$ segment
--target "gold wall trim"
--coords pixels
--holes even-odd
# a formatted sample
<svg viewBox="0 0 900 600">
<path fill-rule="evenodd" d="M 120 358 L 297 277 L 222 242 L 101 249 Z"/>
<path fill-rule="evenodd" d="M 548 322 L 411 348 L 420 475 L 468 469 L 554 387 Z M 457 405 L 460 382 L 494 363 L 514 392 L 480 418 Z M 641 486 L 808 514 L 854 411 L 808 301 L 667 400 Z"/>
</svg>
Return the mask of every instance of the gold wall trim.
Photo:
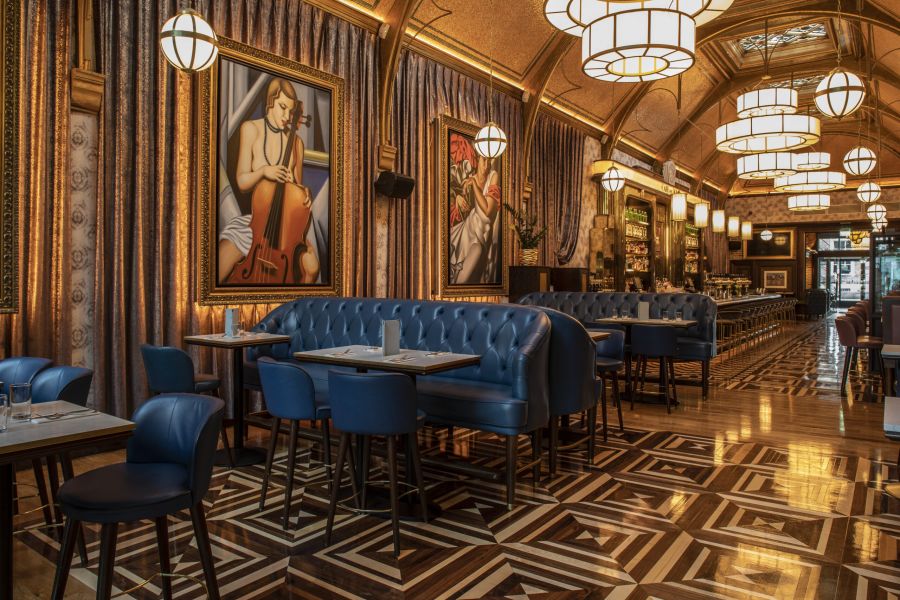
<svg viewBox="0 0 900 600">
<path fill-rule="evenodd" d="M 661 180 L 649 174 L 611 160 L 600 160 L 592 163 L 591 172 L 592 179 L 599 181 L 601 176 L 612 167 L 616 167 L 624 177 L 626 181 L 634 184 L 639 188 L 660 194 L 669 198 L 673 193 L 682 193 L 686 194 L 689 204 L 697 204 L 704 201 L 701 198 L 691 193 L 668 184 Z"/>
<path fill-rule="evenodd" d="M 70 88 L 72 109 L 93 113 L 99 113 L 102 103 L 106 75 L 78 68 L 73 68 L 70 73 Z"/>
<path fill-rule="evenodd" d="M 18 313 L 19 299 L 19 204 L 18 200 L 20 165 L 19 142 L 21 124 L 19 120 L 20 107 L 21 31 L 20 3 L 16 0 L 2 0 L 1 6 L 3 23 L 2 33 L 3 37 L 1 47 L 3 71 L 0 81 L 3 106 L 0 121 L 0 136 L 3 145 L 2 170 L 0 177 L 0 313 Z"/>
</svg>

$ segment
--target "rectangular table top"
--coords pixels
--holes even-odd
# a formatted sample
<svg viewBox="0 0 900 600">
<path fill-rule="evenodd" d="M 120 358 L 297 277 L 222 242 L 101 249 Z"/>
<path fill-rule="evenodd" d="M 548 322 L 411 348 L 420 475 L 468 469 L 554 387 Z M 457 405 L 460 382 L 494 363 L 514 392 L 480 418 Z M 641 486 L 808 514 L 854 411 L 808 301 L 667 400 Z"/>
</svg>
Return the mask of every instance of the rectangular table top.
<svg viewBox="0 0 900 600">
<path fill-rule="evenodd" d="M 633 317 L 609 317 L 596 319 L 595 323 L 606 324 L 631 325 L 639 325 L 662 326 L 686 328 L 696 324 L 696 320 L 674 319 L 667 320 L 659 319 L 641 319 Z"/>
<path fill-rule="evenodd" d="M 886 436 L 891 439 L 900 440 L 900 398 L 890 396 L 886 396 L 884 402 L 884 431 Z"/>
<path fill-rule="evenodd" d="M 603 341 L 609 338 L 611 334 L 609 332 L 593 330 L 588 330 L 588 333 L 591 340 L 595 342 Z"/>
<path fill-rule="evenodd" d="M 33 405 L 33 418 L 29 421 L 9 421 L 8 429 L 0 433 L 0 463 L 11 462 L 19 459 L 23 456 L 33 456 L 42 452 L 49 453 L 72 446 L 81 445 L 92 442 L 129 436 L 135 427 L 134 423 L 117 417 L 63 401 L 54 401 Z M 51 415 L 63 415 L 58 418 L 46 418 Z"/>
<path fill-rule="evenodd" d="M 184 336 L 183 341 L 188 344 L 224 348 L 239 348 L 282 343 L 289 343 L 291 338 L 287 335 L 275 334 L 260 332 L 245 332 L 236 337 L 228 337 L 223 333 Z"/>
<path fill-rule="evenodd" d="M 881 354 L 883 358 L 894 359 L 900 358 L 900 345 L 892 344 L 885 344 L 882 349 Z"/>
<path fill-rule="evenodd" d="M 308 351 L 294 352 L 294 358 L 300 361 L 312 362 L 410 374 L 415 375 L 427 375 L 472 365 L 479 364 L 481 357 L 474 355 L 401 349 L 398 355 L 384 356 L 381 347 L 358 345 L 347 346 Z"/>
</svg>

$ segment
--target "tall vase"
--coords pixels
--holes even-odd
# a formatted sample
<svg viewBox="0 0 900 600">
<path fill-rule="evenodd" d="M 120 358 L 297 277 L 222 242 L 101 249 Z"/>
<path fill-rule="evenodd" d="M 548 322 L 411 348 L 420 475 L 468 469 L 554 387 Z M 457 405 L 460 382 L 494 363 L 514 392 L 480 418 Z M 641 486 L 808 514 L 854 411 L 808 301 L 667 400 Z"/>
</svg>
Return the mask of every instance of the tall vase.
<svg viewBox="0 0 900 600">
<path fill-rule="evenodd" d="M 520 249 L 519 256 L 519 261 L 522 266 L 536 266 L 538 262 L 539 254 L 538 249 L 534 248 L 527 249 Z"/>
</svg>

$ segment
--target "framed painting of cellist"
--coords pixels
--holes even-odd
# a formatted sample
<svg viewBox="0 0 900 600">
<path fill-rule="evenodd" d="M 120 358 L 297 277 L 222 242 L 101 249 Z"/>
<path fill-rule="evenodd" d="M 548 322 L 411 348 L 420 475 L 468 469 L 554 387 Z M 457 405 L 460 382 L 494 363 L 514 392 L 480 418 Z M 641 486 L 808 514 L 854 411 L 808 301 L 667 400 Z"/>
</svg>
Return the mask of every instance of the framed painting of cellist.
<svg viewBox="0 0 900 600">
<path fill-rule="evenodd" d="M 202 304 L 281 302 L 305 295 L 338 295 L 341 291 L 342 212 L 343 79 L 227 39 L 220 39 L 218 59 L 211 69 L 202 76 L 199 107 L 201 136 L 198 214 L 198 265 L 199 299 Z"/>
</svg>

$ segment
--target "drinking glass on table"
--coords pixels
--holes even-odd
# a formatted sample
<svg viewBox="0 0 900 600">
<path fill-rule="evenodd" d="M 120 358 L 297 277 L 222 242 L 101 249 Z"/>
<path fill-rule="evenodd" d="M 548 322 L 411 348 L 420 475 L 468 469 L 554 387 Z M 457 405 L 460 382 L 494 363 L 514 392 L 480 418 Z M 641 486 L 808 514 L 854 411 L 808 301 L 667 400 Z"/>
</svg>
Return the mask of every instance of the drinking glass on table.
<svg viewBox="0 0 900 600">
<path fill-rule="evenodd" d="M 6 394 L 0 394 L 0 432 L 6 431 L 8 426 L 9 416 L 9 403 Z"/>
<path fill-rule="evenodd" d="M 9 384 L 9 391 L 10 419 L 14 421 L 27 421 L 31 419 L 31 408 L 32 402 L 31 385 L 27 383 Z"/>
<path fill-rule="evenodd" d="M 675 318 L 678 322 L 683 320 L 684 311 L 682 309 L 678 309 L 675 313 Z"/>
</svg>

